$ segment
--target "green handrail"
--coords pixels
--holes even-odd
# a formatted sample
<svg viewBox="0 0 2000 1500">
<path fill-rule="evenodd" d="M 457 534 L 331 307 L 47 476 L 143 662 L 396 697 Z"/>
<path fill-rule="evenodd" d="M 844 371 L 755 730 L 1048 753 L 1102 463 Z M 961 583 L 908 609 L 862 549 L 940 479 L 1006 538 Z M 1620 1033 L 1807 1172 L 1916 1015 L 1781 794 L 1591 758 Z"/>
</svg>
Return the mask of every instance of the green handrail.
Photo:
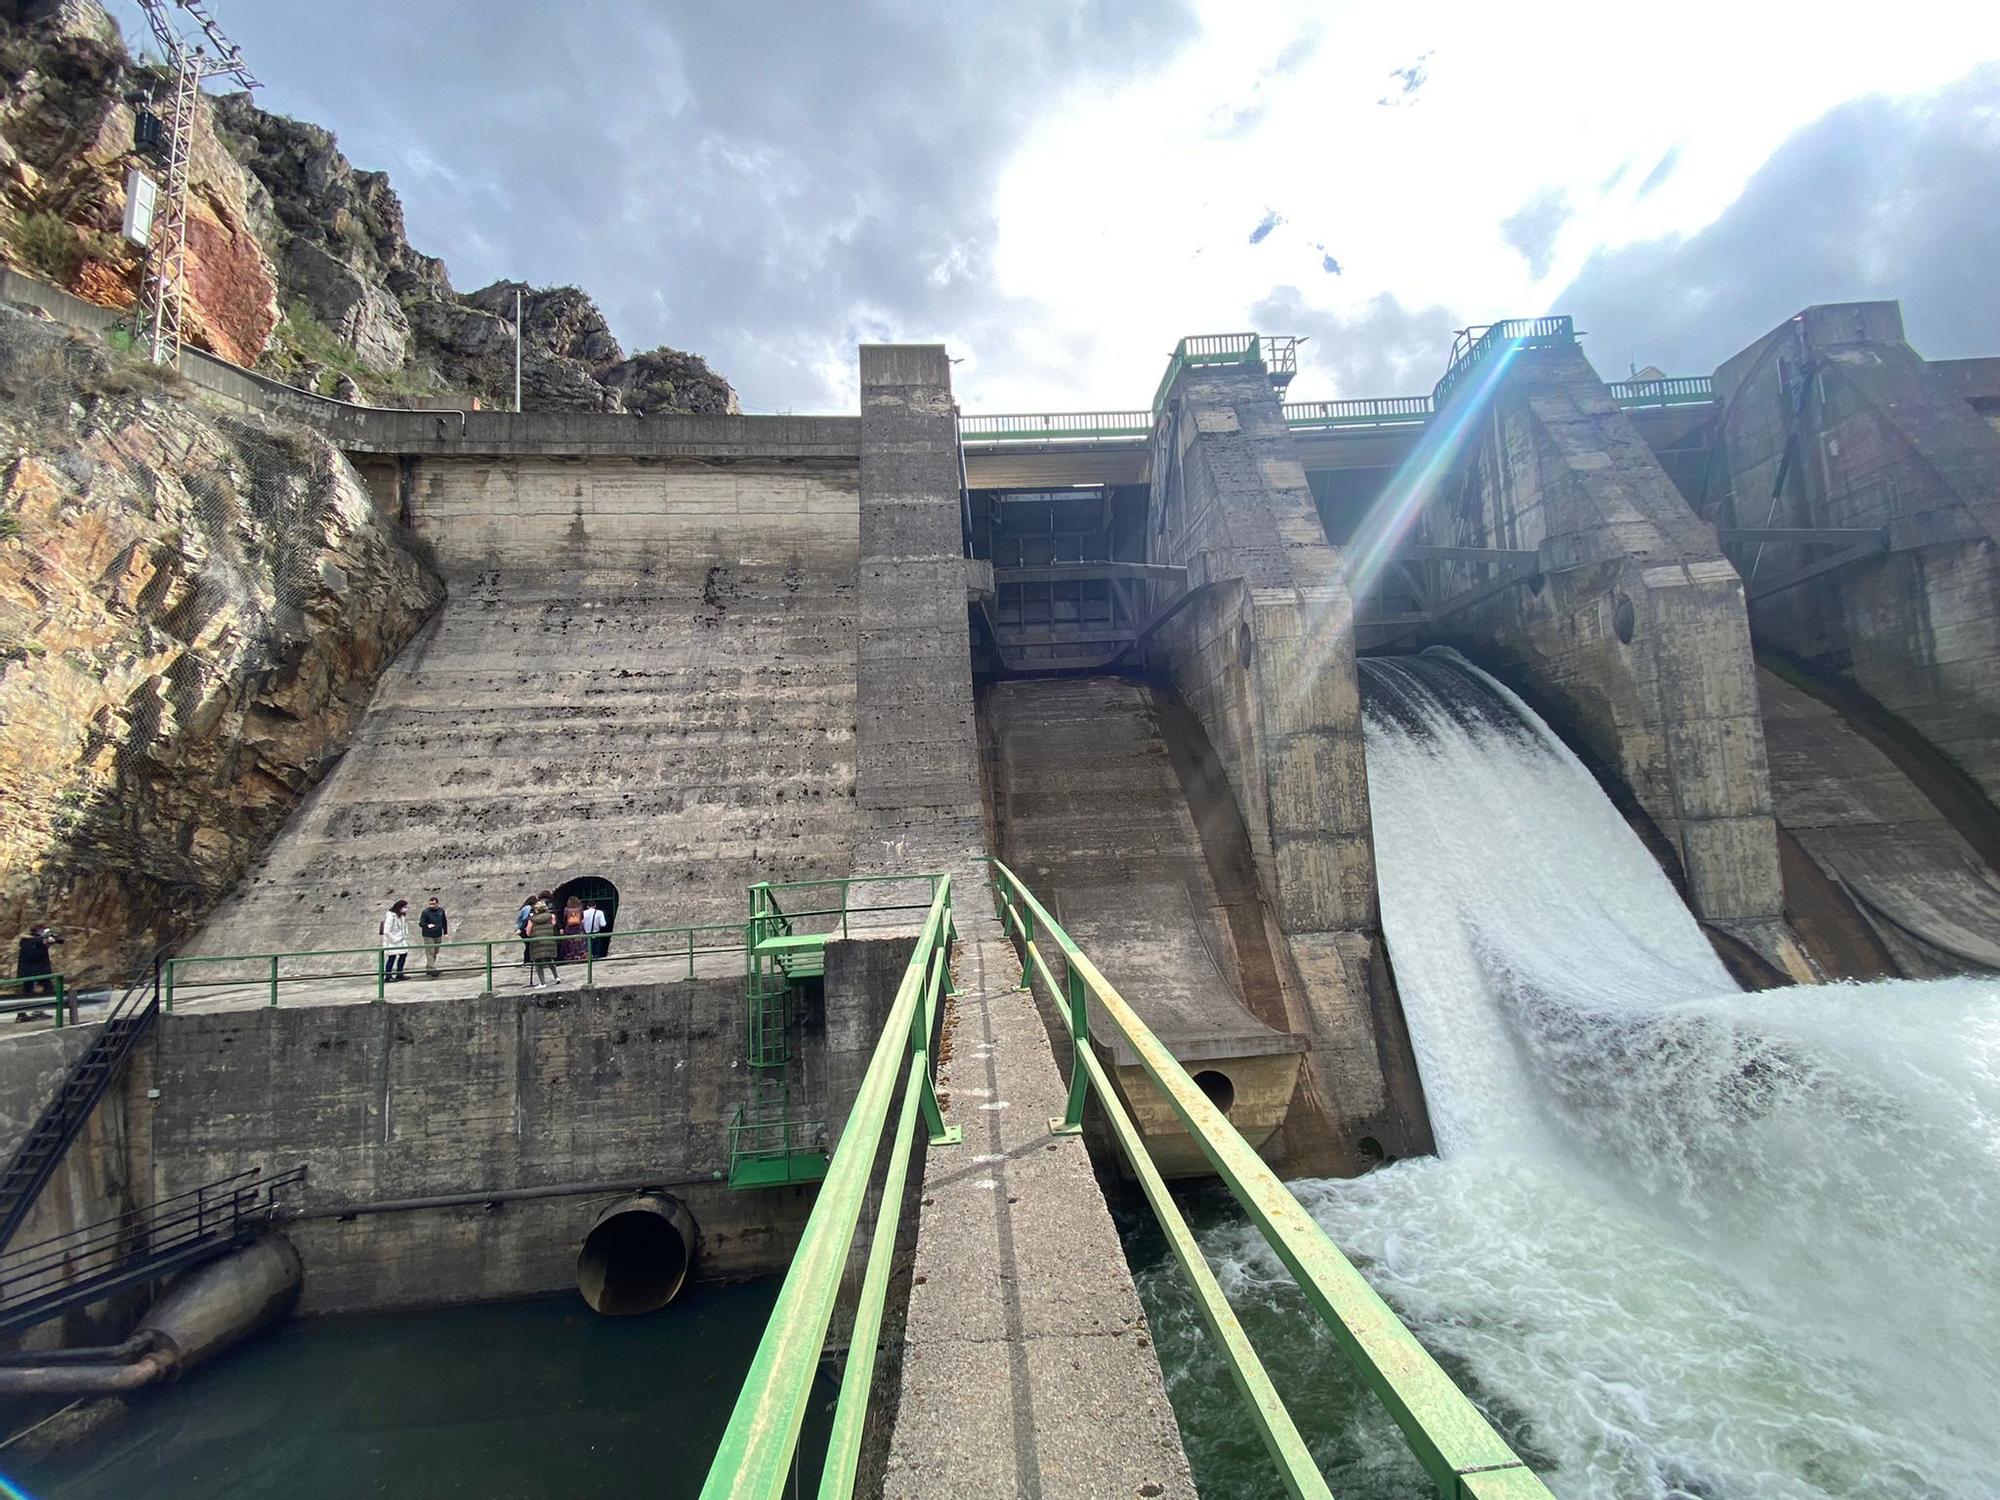
<svg viewBox="0 0 2000 1500">
<path fill-rule="evenodd" d="M 0 1003 L 0 1015 L 38 1010 L 45 1002 L 53 1006 L 55 1027 L 66 1025 L 67 997 L 66 977 L 58 973 L 0 978 L 0 985 L 23 986 L 53 982 L 52 995 L 27 996 L 17 1000 Z"/>
<path fill-rule="evenodd" d="M 484 994 L 493 993 L 495 970 L 527 966 L 518 953 L 495 960 L 495 951 L 520 950 L 527 943 L 585 942 L 584 957 L 558 961 L 585 966 L 585 986 L 594 988 L 595 970 L 602 965 L 664 959 L 686 961 L 686 978 L 695 978 L 697 959 L 713 955 L 744 953 L 748 944 L 745 923 L 729 922 L 657 928 L 618 929 L 593 936 L 619 941 L 622 951 L 598 957 L 591 933 L 550 933 L 526 940 L 517 934 L 479 940 L 452 940 L 438 944 L 440 954 L 478 952 L 480 961 L 443 967 L 444 974 L 484 974 Z M 374 981 L 377 998 L 386 998 L 386 976 L 379 945 L 255 954 L 186 955 L 167 958 L 163 966 L 163 1005 L 171 1012 L 177 994 L 202 990 L 265 988 L 269 1005 L 278 1005 L 280 988 L 365 979 Z M 364 956 L 372 960 L 366 968 L 353 964 L 326 972 L 283 973 L 283 961 L 326 960 L 358 960 Z M 257 966 L 256 976 L 206 980 L 186 977 L 204 967 L 231 965 Z M 636 952 L 630 945 L 649 938 L 663 940 Z M 427 947 L 419 938 L 406 945 L 411 951 Z M 729 940 L 712 942 L 708 938 L 726 934 Z"/>
<path fill-rule="evenodd" d="M 1191 367 L 1224 364 L 1263 364 L 1263 342 L 1258 334 L 1249 332 L 1185 337 L 1178 342 L 1153 398 L 1151 410 L 1155 416 L 1162 412 L 1175 381 L 1183 370 Z"/>
<path fill-rule="evenodd" d="M 1013 872 L 993 859 L 995 901 L 1004 926 L 1020 937 L 1027 960 L 1054 997 L 1068 996 L 1076 1067 L 1095 1088 L 1099 1103 L 1196 1292 L 1197 1302 L 1292 1496 L 1328 1496 L 1323 1479 L 1214 1279 L 1080 1023 L 1085 989 L 1094 997 L 1186 1129 L 1300 1286 L 1358 1372 L 1400 1427 L 1408 1444 L 1444 1500 L 1550 1500 L 1549 1491 L 1502 1439 L 1175 1059 Z M 1040 933 L 1053 940 L 1063 956 L 1067 982 L 1059 985 L 1042 952 Z M 1073 1087 L 1069 1114 L 1056 1127 L 1071 1130 L 1081 1124 L 1080 1090 Z"/>
<path fill-rule="evenodd" d="M 838 1396 L 819 1492 L 822 1500 L 845 1500 L 852 1495 L 875 1370 L 882 1313 L 919 1112 L 932 1145 L 953 1144 L 960 1134 L 943 1122 L 932 1083 L 931 1046 L 942 998 L 949 989 L 948 956 L 953 934 L 950 879 L 936 877 L 933 900 L 741 1392 L 701 1493 L 704 1500 L 777 1500 L 786 1494 L 806 1407 L 860 1217 L 870 1197 L 872 1171 L 900 1078 L 901 1102 L 855 1314 L 849 1357 Z"/>
</svg>

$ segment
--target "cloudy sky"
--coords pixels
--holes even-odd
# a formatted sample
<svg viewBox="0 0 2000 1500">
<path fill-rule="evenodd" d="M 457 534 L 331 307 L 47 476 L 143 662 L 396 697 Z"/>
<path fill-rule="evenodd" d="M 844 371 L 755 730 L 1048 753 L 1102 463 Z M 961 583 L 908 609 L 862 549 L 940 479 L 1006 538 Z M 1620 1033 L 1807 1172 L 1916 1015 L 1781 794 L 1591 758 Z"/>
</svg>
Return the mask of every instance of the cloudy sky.
<svg viewBox="0 0 2000 1500">
<path fill-rule="evenodd" d="M 1864 297 L 1901 297 L 1913 342 L 1931 357 L 2000 352 L 2000 3 L 1684 0 L 1665 6 L 1434 0 L 1423 5 L 1259 3 L 1254 0 L 768 1 L 753 8 L 705 0 L 209 0 L 265 82 L 263 106 L 330 126 L 356 165 L 390 172 L 418 248 L 443 256 L 461 290 L 507 275 L 590 290 L 629 349 L 665 342 L 707 355 L 756 411 L 850 409 L 858 341 L 943 340 L 968 411 L 1142 407 L 1179 335 L 1242 329 L 1309 335 L 1296 398 L 1421 393 L 1437 378 L 1456 325 L 1557 311 L 1573 313 L 1607 379 L 1644 365 L 1701 374 L 1804 304 Z M 143 35 L 129 0 L 115 0 L 129 37 Z"/>
</svg>

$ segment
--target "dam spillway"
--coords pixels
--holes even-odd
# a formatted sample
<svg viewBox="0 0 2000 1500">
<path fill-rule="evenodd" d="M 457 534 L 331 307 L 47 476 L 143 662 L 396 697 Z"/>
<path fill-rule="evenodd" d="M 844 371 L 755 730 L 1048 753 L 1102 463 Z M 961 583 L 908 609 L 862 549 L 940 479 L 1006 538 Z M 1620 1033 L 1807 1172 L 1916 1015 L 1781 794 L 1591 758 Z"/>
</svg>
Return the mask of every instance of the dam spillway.
<svg viewBox="0 0 2000 1500">
<path fill-rule="evenodd" d="M 1507 690 L 1448 653 L 1361 661 L 1383 920 L 1439 1146 L 1439 1158 L 1399 1163 L 1354 1181 L 1295 1181 L 1299 1199 L 1505 1429 L 1564 1500 L 1918 1497 L 1994 1494 L 1991 1393 L 2000 1387 L 2000 1297 L 1990 1256 L 2000 1184 L 1991 1144 L 2000 1125 L 2000 1024 L 1992 982 L 1963 978 L 1739 992 L 1660 867 L 1571 751 Z M 1266 1336 L 1281 1389 L 1298 1390 L 1320 1467 L 1343 1496 L 1420 1494 L 1421 1478 L 1300 1308 L 1296 1292 L 1246 1225 L 1217 1221 L 1203 1239 L 1253 1333 Z M 1198 1478 L 1238 1484 L 1230 1436 L 1211 1430 L 1196 1394 L 1221 1372 L 1191 1336 L 1177 1288 L 1159 1271 L 1141 1274 Z M 1262 1495 L 1257 1474 L 1227 1492 Z"/>
<path fill-rule="evenodd" d="M 848 916 L 848 878 L 953 878 L 951 989 L 933 1062 L 945 1120 L 924 1133 L 907 1301 L 883 1325 L 903 1359 L 886 1493 L 1193 1493 L 1160 1369 L 1200 1400 L 1179 1419 L 1210 1492 L 1252 1493 L 1205 1450 L 1223 1370 L 1190 1357 L 1153 1287 L 1157 1362 L 1108 1213 L 1126 1184 L 1090 1127 L 1121 1097 L 1163 1172 L 1205 1174 L 1214 1138 L 1162 1107 L 1097 999 L 1089 1042 L 1117 1077 L 1065 1100 L 1063 1005 L 983 906 L 989 854 L 1019 865 L 1251 1154 L 1283 1175 L 1556 1494 L 1697 1496 L 1976 1493 L 1985 1453 L 1969 1403 L 1991 1385 L 1991 1293 L 1978 1268 L 1990 1188 L 1990 987 L 1966 981 L 1745 996 L 1735 987 L 1833 975 L 1954 973 L 1993 951 L 1991 848 L 1891 751 L 1870 760 L 1846 716 L 1759 669 L 1741 575 L 1564 328 L 1486 364 L 1497 421 L 1457 453 L 1439 423 L 1438 496 L 1371 583 L 1276 392 L 1259 336 L 1217 336 L 1228 362 L 1171 366 L 1136 479 L 980 490 L 965 464 L 943 348 L 864 348 L 862 418 L 553 419 L 521 413 L 318 412 L 376 504 L 446 584 L 444 607 L 384 674 L 343 756 L 168 968 L 169 1013 L 42 1207 L 81 1218 L 265 1162 L 311 1172 L 294 1220 L 309 1314 L 567 1288 L 605 1196 L 671 1190 L 693 1221 L 691 1281 L 778 1268 L 792 1255 L 899 981 L 896 922 L 867 916 L 796 983 L 745 990 L 760 890 L 798 913 L 806 876 Z M 1344 1493 L 1408 1494 L 1409 1455 L 1332 1400 L 1343 1386 L 1266 1254 L 1216 1228 L 1208 1247 Z M 619 907 L 613 951 L 530 996 L 508 928 L 522 883 L 609 886 Z M 484 953 L 430 984 L 393 987 L 351 960 L 386 895 L 437 885 Z M 29 1113 L 87 1036 L 74 1028 L 12 1048 L 9 1096 Z M 1438 656 L 1356 658 L 1356 650 L 1457 645 L 1541 706 L 1591 769 L 1490 683 Z M 635 951 L 644 927 L 699 918 L 732 930 L 701 957 Z M 1884 1320 L 1883 1278 L 1926 1291 L 1921 1316 Z M 1091 1403 L 1115 1399 L 1130 1429 L 1108 1443 Z M 1794 875 L 1818 881 L 1813 931 L 1794 908 Z M 744 1114 L 786 1143 L 767 1163 Z M 1074 1107 L 1086 1141 L 1048 1128 Z"/>
</svg>

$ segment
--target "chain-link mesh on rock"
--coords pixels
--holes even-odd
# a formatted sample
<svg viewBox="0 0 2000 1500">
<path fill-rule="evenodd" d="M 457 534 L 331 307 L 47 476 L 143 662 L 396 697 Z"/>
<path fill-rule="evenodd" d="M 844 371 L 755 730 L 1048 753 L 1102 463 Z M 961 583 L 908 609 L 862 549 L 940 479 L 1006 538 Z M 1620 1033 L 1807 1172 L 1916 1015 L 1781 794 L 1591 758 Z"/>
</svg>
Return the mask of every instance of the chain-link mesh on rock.
<svg viewBox="0 0 2000 1500">
<path fill-rule="evenodd" d="M 343 749 L 382 669 L 442 599 L 443 584 L 337 451 L 308 431 L 211 409 L 187 384 L 95 338 L 0 305 L 0 889 L 0 935 L 11 941 L 38 920 L 62 933 L 56 967 L 87 982 L 118 980 L 189 929 L 241 875 L 256 850 Z"/>
</svg>

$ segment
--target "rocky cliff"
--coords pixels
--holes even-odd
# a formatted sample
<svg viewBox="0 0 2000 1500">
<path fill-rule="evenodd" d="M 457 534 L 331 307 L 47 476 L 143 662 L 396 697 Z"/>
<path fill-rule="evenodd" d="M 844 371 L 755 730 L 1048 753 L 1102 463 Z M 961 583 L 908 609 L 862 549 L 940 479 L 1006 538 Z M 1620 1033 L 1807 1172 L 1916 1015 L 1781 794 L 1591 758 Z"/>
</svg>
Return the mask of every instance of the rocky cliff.
<svg viewBox="0 0 2000 1500">
<path fill-rule="evenodd" d="M 239 94 L 203 100 L 192 163 L 189 232 L 190 339 L 219 355 L 326 393 L 390 403 L 431 395 L 477 397 L 488 406 L 512 404 L 517 283 L 503 281 L 465 296 L 454 291 L 443 263 L 410 247 L 399 200 L 384 174 L 355 170 L 327 129 L 264 112 Z M 139 279 L 138 253 L 119 237 L 126 169 L 143 161 L 133 153 L 133 97 L 161 88 L 160 75 L 132 61 L 112 21 L 94 0 L 0 0 L 0 259 L 107 306 L 129 306 Z M 734 411 L 736 394 L 698 357 L 663 347 L 628 357 L 587 294 L 567 287 L 524 290 L 522 395 L 529 410 Z"/>
<path fill-rule="evenodd" d="M 166 372 L 0 306 L 0 725 L 0 937 L 46 919 L 66 934 L 61 968 L 107 978 L 129 973 L 156 947 L 183 934 L 238 879 L 256 850 L 342 751 L 383 669 L 442 599 L 443 584 L 395 526 L 377 513 L 363 484 L 338 451 L 306 431 L 214 414 Z"/>
</svg>

